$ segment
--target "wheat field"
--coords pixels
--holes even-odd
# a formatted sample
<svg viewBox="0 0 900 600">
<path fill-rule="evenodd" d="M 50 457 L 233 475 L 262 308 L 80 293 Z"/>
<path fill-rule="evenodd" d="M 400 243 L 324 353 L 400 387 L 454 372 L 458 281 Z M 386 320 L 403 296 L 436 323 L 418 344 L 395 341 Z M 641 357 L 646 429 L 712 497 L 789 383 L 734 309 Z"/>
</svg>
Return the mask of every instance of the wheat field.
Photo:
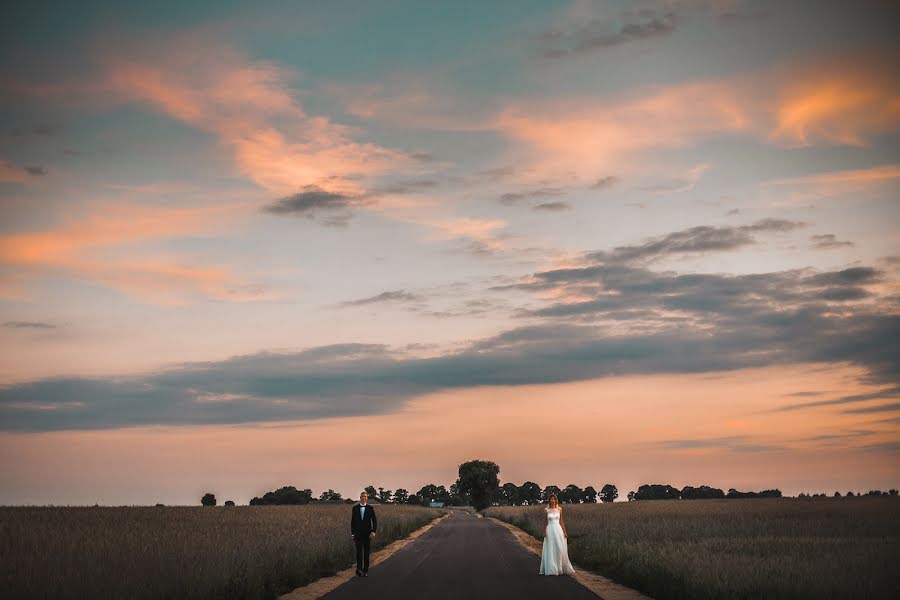
<svg viewBox="0 0 900 600">
<path fill-rule="evenodd" d="M 569 555 L 576 566 L 595 571 L 658 599 L 900 598 L 900 569 L 896 568 L 900 549 L 900 501 L 896 498 L 866 498 L 841 498 L 659 501 L 601 504 L 564 505 L 564 516 L 569 534 Z M 542 539 L 544 526 L 543 506 L 525 507 L 497 507 L 486 509 L 485 515 L 505 520 Z"/>
<path fill-rule="evenodd" d="M 0 507 L 0 565 L 3 571 L 0 598 L 273 598 L 296 587 L 350 566 L 356 559 L 349 533 L 350 505 L 321 506 L 161 507 Z M 378 507 L 379 527 L 373 550 L 410 533 L 440 515 L 440 511 L 431 508 L 387 505 Z"/>
</svg>

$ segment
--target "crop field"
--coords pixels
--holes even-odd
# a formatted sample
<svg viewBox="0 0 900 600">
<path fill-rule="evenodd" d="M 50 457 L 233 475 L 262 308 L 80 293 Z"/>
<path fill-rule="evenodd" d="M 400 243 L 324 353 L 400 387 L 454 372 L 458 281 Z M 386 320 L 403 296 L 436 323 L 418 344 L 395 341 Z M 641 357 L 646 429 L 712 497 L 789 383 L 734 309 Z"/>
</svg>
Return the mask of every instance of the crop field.
<svg viewBox="0 0 900 600">
<path fill-rule="evenodd" d="M 569 555 L 576 566 L 600 573 L 620 583 L 633 587 L 659 600 L 677 599 L 800 598 L 900 598 L 900 500 L 886 498 L 843 498 L 653 501 L 606 504 L 564 505 L 564 516 L 569 534 Z M 484 515 L 506 520 L 542 540 L 544 525 L 543 506 L 525 507 L 492 507 Z"/>
<path fill-rule="evenodd" d="M 349 532 L 349 504 L 322 506 L 160 507 L 0 507 L 0 598 L 270 598 L 347 567 L 356 560 Z M 387 505 L 378 507 L 378 532 L 372 551 L 410 533 L 440 515 L 441 511 L 432 508 Z"/>
</svg>

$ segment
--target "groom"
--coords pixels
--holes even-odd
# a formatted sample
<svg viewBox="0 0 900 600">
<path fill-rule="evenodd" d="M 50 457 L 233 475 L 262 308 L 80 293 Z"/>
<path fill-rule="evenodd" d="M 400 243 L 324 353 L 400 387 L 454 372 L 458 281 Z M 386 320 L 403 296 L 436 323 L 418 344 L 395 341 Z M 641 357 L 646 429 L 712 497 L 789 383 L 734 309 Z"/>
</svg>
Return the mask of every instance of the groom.
<svg viewBox="0 0 900 600">
<path fill-rule="evenodd" d="M 367 504 L 368 496 L 366 492 L 361 492 L 360 497 L 360 502 L 353 506 L 351 514 L 351 536 L 355 543 L 357 564 L 356 575 L 360 577 L 366 577 L 369 566 L 370 544 L 371 539 L 375 537 L 377 528 L 377 520 L 374 508 Z"/>
</svg>

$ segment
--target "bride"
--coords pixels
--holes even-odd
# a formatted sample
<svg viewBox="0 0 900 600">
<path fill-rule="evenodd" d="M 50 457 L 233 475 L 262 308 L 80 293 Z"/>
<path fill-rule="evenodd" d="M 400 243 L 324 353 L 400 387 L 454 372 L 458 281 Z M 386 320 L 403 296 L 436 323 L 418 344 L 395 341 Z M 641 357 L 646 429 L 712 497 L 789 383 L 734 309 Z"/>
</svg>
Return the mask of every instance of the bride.
<svg viewBox="0 0 900 600">
<path fill-rule="evenodd" d="M 562 516 L 562 509 L 555 494 L 551 494 L 549 498 L 549 506 L 545 509 L 546 517 L 546 526 L 543 544 L 542 556 L 539 574 L 549 575 L 574 574 L 574 569 L 568 557 L 567 540 L 567 533 Z"/>
</svg>

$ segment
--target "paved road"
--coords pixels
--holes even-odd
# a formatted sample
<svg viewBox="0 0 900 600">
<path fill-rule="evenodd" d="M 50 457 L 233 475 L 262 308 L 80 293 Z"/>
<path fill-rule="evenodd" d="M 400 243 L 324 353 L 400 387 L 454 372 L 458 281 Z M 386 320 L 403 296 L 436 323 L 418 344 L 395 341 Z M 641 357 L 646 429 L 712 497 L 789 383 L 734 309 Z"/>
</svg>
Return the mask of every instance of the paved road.
<svg viewBox="0 0 900 600">
<path fill-rule="evenodd" d="M 488 520 L 478 518 L 463 512 L 454 512 L 419 538 L 380 564 L 371 568 L 367 578 L 354 578 L 322 597 L 323 600 L 479 600 L 483 599 L 546 600 L 554 599 L 597 600 L 597 596 L 579 584 L 570 576 L 539 576 L 540 557 L 522 547 L 507 529 Z"/>
</svg>

